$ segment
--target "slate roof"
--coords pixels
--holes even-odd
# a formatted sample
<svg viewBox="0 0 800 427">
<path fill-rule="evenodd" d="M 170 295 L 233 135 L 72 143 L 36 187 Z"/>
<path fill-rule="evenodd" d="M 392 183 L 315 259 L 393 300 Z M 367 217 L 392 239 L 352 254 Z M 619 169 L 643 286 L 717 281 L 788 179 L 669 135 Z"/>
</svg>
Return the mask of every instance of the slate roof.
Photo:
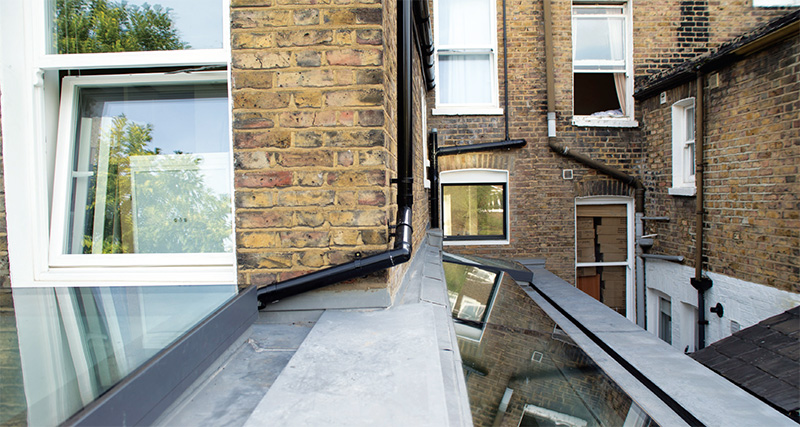
<svg viewBox="0 0 800 427">
<path fill-rule="evenodd" d="M 732 335 L 690 355 L 696 360 L 800 423 L 798 415 L 800 408 L 800 305 L 781 314 L 771 317 Z"/>
<path fill-rule="evenodd" d="M 747 54 L 738 51 L 744 47 L 782 31 L 789 35 L 796 35 L 799 21 L 800 21 L 800 10 L 795 10 L 772 20 L 767 23 L 748 32 L 722 45 L 715 51 L 702 55 L 649 77 L 637 87 L 633 96 L 637 99 L 642 100 L 656 95 L 662 91 L 694 79 L 698 70 L 706 73 L 714 71 L 744 57 Z"/>
</svg>

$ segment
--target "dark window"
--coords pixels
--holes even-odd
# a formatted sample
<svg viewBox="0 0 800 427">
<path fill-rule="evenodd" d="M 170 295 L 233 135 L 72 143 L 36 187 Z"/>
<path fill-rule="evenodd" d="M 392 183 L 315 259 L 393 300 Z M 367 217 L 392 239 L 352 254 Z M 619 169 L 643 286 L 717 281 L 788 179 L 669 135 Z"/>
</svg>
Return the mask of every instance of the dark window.
<svg viewBox="0 0 800 427">
<path fill-rule="evenodd" d="M 507 240 L 506 208 L 506 183 L 482 183 L 480 184 L 443 184 L 442 191 L 443 227 L 446 240 Z"/>
</svg>

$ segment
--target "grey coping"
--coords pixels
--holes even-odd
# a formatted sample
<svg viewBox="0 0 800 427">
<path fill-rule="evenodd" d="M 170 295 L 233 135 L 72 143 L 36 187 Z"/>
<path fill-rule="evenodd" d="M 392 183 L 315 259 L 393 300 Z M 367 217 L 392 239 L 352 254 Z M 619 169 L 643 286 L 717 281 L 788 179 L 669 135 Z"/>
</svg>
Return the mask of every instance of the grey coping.
<svg viewBox="0 0 800 427">
<path fill-rule="evenodd" d="M 440 238 L 434 230 L 427 238 L 434 243 L 419 245 L 393 306 L 388 309 L 364 310 L 326 310 L 283 371 L 247 420 L 246 426 L 273 425 L 296 426 L 319 425 L 340 425 L 453 426 L 472 425 L 463 373 L 445 287 L 441 261 Z"/>
<path fill-rule="evenodd" d="M 790 419 L 714 372 L 623 317 L 543 268 L 534 269 L 534 285 L 557 304 L 567 310 L 570 315 L 606 344 L 616 353 L 701 422 L 708 426 L 763 426 L 797 426 Z"/>
<path fill-rule="evenodd" d="M 388 308 L 366 309 L 310 309 L 305 305 L 284 300 L 259 313 L 259 318 L 241 340 L 158 420 L 158 425 L 250 426 L 265 425 L 323 425 L 472 426 L 472 420 L 456 337 L 450 312 L 441 260 L 441 234 L 433 230 L 415 252 L 394 303 Z M 345 303 L 341 306 L 363 307 L 374 302 L 373 295 L 360 295 L 366 300 Z M 358 298 L 359 294 L 355 292 L 348 297 Z"/>
</svg>

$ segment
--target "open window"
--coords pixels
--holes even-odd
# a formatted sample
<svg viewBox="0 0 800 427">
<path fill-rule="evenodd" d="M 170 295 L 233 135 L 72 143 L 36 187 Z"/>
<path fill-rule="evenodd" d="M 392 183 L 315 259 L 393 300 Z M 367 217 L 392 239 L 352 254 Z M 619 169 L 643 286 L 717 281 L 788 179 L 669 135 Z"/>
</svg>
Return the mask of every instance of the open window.
<svg viewBox="0 0 800 427">
<path fill-rule="evenodd" d="M 692 196 L 696 194 L 695 177 L 695 98 L 687 98 L 674 103 L 671 110 L 672 122 L 672 186 L 669 190 L 669 194 L 681 196 Z"/>
<path fill-rule="evenodd" d="M 63 78 L 50 242 L 50 266 L 113 265 L 224 265 L 233 251 L 233 236 L 230 181 L 231 175 L 226 72 L 189 74 L 157 74 L 69 77 Z"/>
<path fill-rule="evenodd" d="M 432 114 L 502 114 L 498 101 L 496 19 L 495 2 L 491 0 L 434 0 L 434 15 L 437 82 L 436 95 L 436 105 Z"/>
<path fill-rule="evenodd" d="M 8 41 L 15 37 L 25 42 L 4 45 L 0 62 L 15 65 L 4 69 L 3 107 L 3 128 L 5 179 L 16 184 L 6 190 L 12 286 L 89 286 L 236 283 L 232 217 L 232 166 L 229 93 L 227 64 L 230 58 L 228 0 L 159 0 L 155 1 L 71 0 L 7 0 L 0 9 L 0 37 Z"/>
<path fill-rule="evenodd" d="M 626 5 L 579 4 L 572 7 L 573 77 L 573 123 L 577 125 L 629 127 L 637 126 L 633 119 L 631 33 L 629 13 Z"/>
<path fill-rule="evenodd" d="M 499 170 L 472 169 L 468 170 L 445 171 L 440 174 L 442 201 L 444 240 L 445 245 L 478 245 L 509 244 L 508 179 L 508 172 Z"/>
</svg>

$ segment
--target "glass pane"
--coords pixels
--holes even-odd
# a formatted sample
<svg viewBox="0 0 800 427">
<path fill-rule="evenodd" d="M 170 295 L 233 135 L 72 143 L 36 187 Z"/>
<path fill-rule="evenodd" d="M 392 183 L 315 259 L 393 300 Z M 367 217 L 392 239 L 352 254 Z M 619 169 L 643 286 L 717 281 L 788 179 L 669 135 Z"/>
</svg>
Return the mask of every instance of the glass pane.
<svg viewBox="0 0 800 427">
<path fill-rule="evenodd" d="M 101 395 L 199 323 L 236 295 L 236 285 L 206 286 L 62 288 L 14 288 L 13 293 L 13 308 L 0 310 L 0 321 L 12 323 L 12 335 L 2 334 L 3 354 L 17 357 L 4 359 L 3 391 L 0 408 L 0 425 L 41 426 L 58 425 Z"/>
<path fill-rule="evenodd" d="M 670 344 L 672 343 L 671 331 L 672 327 L 671 320 L 671 302 L 663 298 L 659 298 L 659 338 Z"/>
<path fill-rule="evenodd" d="M 230 198 L 231 167 L 229 157 L 227 89 L 225 84 L 184 84 L 79 89 L 79 116 L 68 226 L 64 252 L 74 254 L 143 253 L 216 253 L 232 251 L 232 214 Z"/>
<path fill-rule="evenodd" d="M 491 10 L 489 1 L 485 0 L 439 0 L 438 9 L 439 16 L 438 43 L 442 45 L 457 45 L 461 46 L 488 45 L 492 42 L 491 25 Z"/>
<path fill-rule="evenodd" d="M 492 290 L 491 311 L 479 334 L 473 334 L 471 330 L 458 327 L 462 323 L 457 310 L 453 310 L 453 316 L 457 318 L 456 331 L 474 426 L 510 425 L 547 426 L 652 426 L 656 424 L 645 414 L 620 387 L 529 295 L 531 290 L 515 281 L 507 274 L 502 274 Z M 476 267 L 464 267 L 454 272 L 445 261 L 445 275 L 453 307 L 454 290 L 459 288 L 468 268 L 482 270 Z M 504 412 L 498 411 L 498 402 L 502 401 L 508 390 L 514 390 Z M 490 290 L 487 282 L 483 287 L 483 296 Z"/>
<path fill-rule="evenodd" d="M 685 173 L 684 180 L 689 182 L 694 180 L 695 170 L 695 145 L 694 141 L 689 141 L 686 145 L 684 149 L 684 169 Z"/>
<path fill-rule="evenodd" d="M 693 106 L 685 108 L 685 140 L 695 140 L 695 110 Z"/>
<path fill-rule="evenodd" d="M 452 311 L 452 316 L 457 319 L 475 322 L 485 322 L 497 277 L 496 273 L 474 267 L 454 263 L 444 262 L 443 265 L 447 284 L 448 294 Z"/>
<path fill-rule="evenodd" d="M 218 0 L 119 0 L 49 0 L 48 9 L 52 18 L 50 26 L 50 53 L 84 53 L 222 48 L 222 2 Z"/>
<path fill-rule="evenodd" d="M 490 54 L 481 55 L 439 55 L 440 100 L 441 104 L 492 104 L 492 63 Z"/>
<path fill-rule="evenodd" d="M 445 233 L 446 237 L 469 236 L 489 236 L 500 238 L 505 237 L 505 214 L 504 210 L 505 184 L 457 185 L 443 185 L 443 195 L 444 205 L 443 212 Z"/>
<path fill-rule="evenodd" d="M 625 57 L 624 17 L 594 17 L 581 16 L 574 19 L 574 40 L 573 44 L 574 54 L 574 60 L 579 61 L 623 61 Z"/>
</svg>

